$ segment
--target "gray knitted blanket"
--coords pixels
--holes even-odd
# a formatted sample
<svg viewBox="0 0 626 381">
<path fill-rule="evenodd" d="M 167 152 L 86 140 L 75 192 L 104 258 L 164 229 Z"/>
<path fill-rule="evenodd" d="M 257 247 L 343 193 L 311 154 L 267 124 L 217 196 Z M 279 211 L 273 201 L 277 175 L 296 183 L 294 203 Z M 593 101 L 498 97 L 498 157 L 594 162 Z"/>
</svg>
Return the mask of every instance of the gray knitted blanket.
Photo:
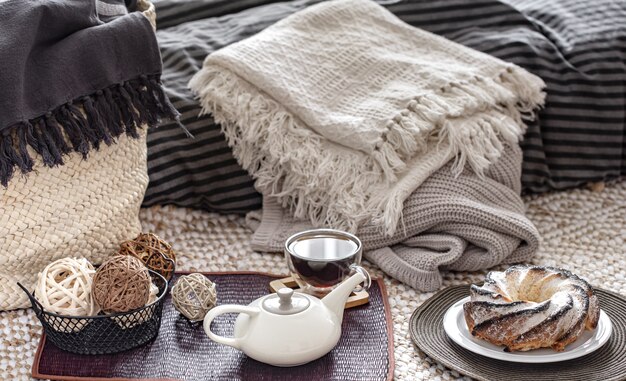
<svg viewBox="0 0 626 381">
<path fill-rule="evenodd" d="M 529 260 L 539 247 L 539 234 L 535 227 L 524 215 L 524 205 L 520 197 L 520 178 L 522 155 L 519 146 L 508 146 L 499 160 L 486 171 L 484 179 L 467 169 L 457 177 L 452 174 L 450 163 L 431 175 L 404 203 L 403 218 L 398 229 L 393 236 L 385 236 L 377 226 L 369 225 L 359 228 L 357 235 L 362 241 L 365 251 L 365 258 L 379 266 L 387 274 L 421 291 L 432 291 L 440 288 L 442 280 L 439 270 L 444 269 L 463 271 L 473 271 L 503 263 L 523 262 Z M 286 238 L 292 234 L 313 227 L 309 222 L 296 220 L 271 197 L 264 197 L 263 212 L 250 212 L 246 219 L 255 232 L 252 239 L 252 248 L 257 251 L 270 252 L 281 252 Z"/>
</svg>

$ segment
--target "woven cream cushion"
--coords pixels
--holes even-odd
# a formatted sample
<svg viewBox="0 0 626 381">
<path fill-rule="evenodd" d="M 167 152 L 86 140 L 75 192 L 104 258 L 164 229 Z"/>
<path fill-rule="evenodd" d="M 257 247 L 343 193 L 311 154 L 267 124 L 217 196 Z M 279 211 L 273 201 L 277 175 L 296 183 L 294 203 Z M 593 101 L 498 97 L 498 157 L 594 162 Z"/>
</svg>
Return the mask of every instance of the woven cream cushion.
<svg viewBox="0 0 626 381">
<path fill-rule="evenodd" d="M 146 128 L 140 130 L 140 139 L 132 139 L 123 134 L 115 145 L 107 146 L 103 143 L 98 151 L 92 149 L 87 160 L 83 160 L 80 154 L 72 153 L 64 158 L 65 164 L 54 168 L 44 167 L 39 157 L 33 153 L 33 157 L 37 159 L 34 171 L 26 176 L 15 176 L 6 189 L 0 188 L 0 310 L 29 307 L 28 299 L 15 282 L 20 282 L 32 290 L 39 271 L 52 261 L 68 256 L 85 257 L 94 264 L 98 264 L 117 251 L 121 242 L 135 237 L 141 230 L 138 214 L 148 182 L 147 165 Z"/>
</svg>

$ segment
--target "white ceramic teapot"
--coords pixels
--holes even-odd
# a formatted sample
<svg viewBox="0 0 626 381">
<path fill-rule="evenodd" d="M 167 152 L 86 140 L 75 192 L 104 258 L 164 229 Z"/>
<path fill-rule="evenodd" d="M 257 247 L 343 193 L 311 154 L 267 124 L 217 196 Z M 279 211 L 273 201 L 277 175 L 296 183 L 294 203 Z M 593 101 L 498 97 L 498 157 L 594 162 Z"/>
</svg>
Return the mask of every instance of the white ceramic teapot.
<svg viewBox="0 0 626 381">
<path fill-rule="evenodd" d="M 267 295 L 257 299 L 247 306 L 235 305 L 221 305 L 210 310 L 204 319 L 204 328 L 209 338 L 219 343 L 231 346 L 242 351 L 251 358 L 271 365 L 285 367 L 301 365 L 323 356 L 335 347 L 340 338 L 345 303 L 354 288 L 369 277 L 368 273 L 356 272 L 322 299 L 285 288 L 280 289 L 276 294 Z M 240 313 L 235 322 L 234 337 L 230 338 L 217 335 L 210 330 L 211 323 L 217 316 L 226 313 Z"/>
</svg>

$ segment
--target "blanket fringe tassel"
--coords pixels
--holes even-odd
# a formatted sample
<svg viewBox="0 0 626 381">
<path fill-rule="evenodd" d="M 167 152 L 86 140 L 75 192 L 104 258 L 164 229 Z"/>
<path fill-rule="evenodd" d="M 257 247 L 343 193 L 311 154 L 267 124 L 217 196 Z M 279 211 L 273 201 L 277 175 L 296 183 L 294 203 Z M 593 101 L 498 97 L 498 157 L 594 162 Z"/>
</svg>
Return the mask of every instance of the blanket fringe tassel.
<svg viewBox="0 0 626 381">
<path fill-rule="evenodd" d="M 142 126 L 155 127 L 163 117 L 176 121 L 187 134 L 191 136 L 179 120 L 180 115 L 170 102 L 164 92 L 157 75 L 149 76 L 143 75 L 138 78 L 97 91 L 93 94 L 85 96 L 60 106 L 42 116 L 26 121 L 21 121 L 0 131 L 0 184 L 6 188 L 18 168 L 23 175 L 33 171 L 34 160 L 28 146 L 41 157 L 43 164 L 49 167 L 63 165 L 63 157 L 72 152 L 80 153 L 86 159 L 91 149 L 99 150 L 101 143 L 111 145 L 124 133 L 133 138 L 139 138 L 137 129 Z"/>
</svg>

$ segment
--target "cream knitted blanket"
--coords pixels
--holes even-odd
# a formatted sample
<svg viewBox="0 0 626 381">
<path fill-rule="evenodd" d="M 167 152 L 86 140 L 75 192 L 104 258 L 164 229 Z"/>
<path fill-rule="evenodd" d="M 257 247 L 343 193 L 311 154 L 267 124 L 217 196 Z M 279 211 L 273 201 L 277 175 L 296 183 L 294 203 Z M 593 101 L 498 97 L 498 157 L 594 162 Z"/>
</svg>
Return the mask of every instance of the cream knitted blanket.
<svg viewBox="0 0 626 381">
<path fill-rule="evenodd" d="M 442 285 L 441 269 L 472 271 L 491 267 L 501 263 L 512 263 L 529 261 L 539 247 L 539 234 L 534 226 L 524 215 L 524 205 L 520 197 L 521 149 L 517 146 L 505 149 L 500 159 L 485 171 L 485 178 L 480 178 L 470 170 L 466 170 L 456 177 L 451 173 L 452 163 L 447 164 L 428 178 L 404 203 L 403 224 L 393 236 L 384 236 L 376 226 L 368 225 L 361 227 L 357 233 L 363 244 L 366 258 L 377 265 L 389 275 L 420 291 L 434 291 Z M 286 239 L 292 234 L 312 227 L 310 222 L 297 220 L 270 198 L 265 197 L 262 213 L 252 211 L 247 217 L 248 225 L 255 231 L 251 243 L 252 250 L 264 252 L 282 252 Z"/>
<path fill-rule="evenodd" d="M 524 130 L 523 118 L 532 116 L 532 111 L 543 102 L 543 81 L 518 67 L 407 25 L 383 8 L 369 0 L 334 0 L 312 6 L 277 23 L 256 35 L 215 52 L 207 57 L 202 68 L 190 82 L 190 87 L 198 96 L 205 112 L 210 112 L 221 125 L 236 158 L 256 180 L 256 188 L 267 197 L 273 197 L 282 206 L 289 208 L 295 217 L 308 220 L 317 226 L 329 226 L 355 232 L 360 225 L 371 223 L 382 228 L 389 236 L 394 233 L 402 214 L 403 203 L 423 181 L 453 158 L 452 173 L 458 176 L 467 165 L 480 176 L 501 155 L 505 141 L 516 145 Z"/>
</svg>

